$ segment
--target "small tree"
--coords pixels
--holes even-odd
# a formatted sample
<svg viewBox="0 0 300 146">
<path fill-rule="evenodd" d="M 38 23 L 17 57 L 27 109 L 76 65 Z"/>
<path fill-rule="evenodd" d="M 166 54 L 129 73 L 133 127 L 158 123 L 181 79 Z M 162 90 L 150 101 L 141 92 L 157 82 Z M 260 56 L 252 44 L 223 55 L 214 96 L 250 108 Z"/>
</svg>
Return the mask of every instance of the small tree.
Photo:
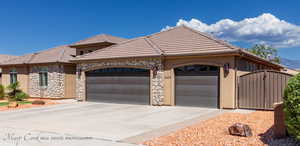
<svg viewBox="0 0 300 146">
<path fill-rule="evenodd" d="M 11 84 L 7 87 L 8 91 L 8 94 L 7 92 L 8 98 L 11 101 L 22 101 L 29 96 L 20 89 L 18 88 L 20 87 L 19 82 L 16 82 Z"/>
<path fill-rule="evenodd" d="M 0 99 L 4 99 L 5 95 L 5 89 L 3 85 L 0 85 Z"/>
<path fill-rule="evenodd" d="M 284 105 L 285 119 L 286 117 L 285 122 L 287 126 L 288 133 L 292 136 L 293 136 L 298 140 L 300 140 L 300 73 L 289 80 L 287 87 L 285 88 L 284 95 Z"/>
<path fill-rule="evenodd" d="M 259 44 L 256 45 L 251 48 L 247 49 L 248 51 L 253 53 L 263 58 L 273 62 L 280 63 L 280 56 L 279 58 L 277 49 L 266 45 L 257 45 Z"/>
</svg>

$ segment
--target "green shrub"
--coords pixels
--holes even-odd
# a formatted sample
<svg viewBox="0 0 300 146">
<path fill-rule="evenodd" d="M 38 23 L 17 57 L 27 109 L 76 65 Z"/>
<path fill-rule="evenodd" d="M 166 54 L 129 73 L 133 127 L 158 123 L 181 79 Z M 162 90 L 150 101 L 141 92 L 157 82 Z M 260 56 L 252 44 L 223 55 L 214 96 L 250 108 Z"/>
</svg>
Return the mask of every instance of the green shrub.
<svg viewBox="0 0 300 146">
<path fill-rule="evenodd" d="M 11 101 L 22 101 L 26 98 L 28 98 L 28 95 L 25 93 L 20 89 L 18 88 L 20 87 L 19 82 L 14 83 L 11 84 L 7 87 L 8 91 L 7 96 L 8 94 L 8 99 Z"/>
<path fill-rule="evenodd" d="M 5 89 L 3 85 L 0 85 L 0 99 L 4 99 L 5 95 Z"/>
<path fill-rule="evenodd" d="M 287 126 L 288 133 L 292 136 L 296 138 L 298 140 L 300 140 L 300 74 L 298 74 L 290 79 L 286 88 L 285 87 L 284 96 L 284 110 L 286 117 L 285 122 Z"/>
</svg>

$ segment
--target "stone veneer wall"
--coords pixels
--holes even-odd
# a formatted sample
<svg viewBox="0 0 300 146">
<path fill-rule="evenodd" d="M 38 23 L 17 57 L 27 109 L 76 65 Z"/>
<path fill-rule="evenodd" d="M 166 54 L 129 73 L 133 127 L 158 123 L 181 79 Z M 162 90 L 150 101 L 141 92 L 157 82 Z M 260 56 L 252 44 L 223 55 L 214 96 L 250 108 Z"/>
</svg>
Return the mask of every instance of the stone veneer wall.
<svg viewBox="0 0 300 146">
<path fill-rule="evenodd" d="M 40 67 L 43 67 L 41 66 L 36 66 L 30 67 L 29 78 L 29 94 L 31 97 L 35 97 L 54 98 L 64 98 L 64 79 L 65 75 L 64 74 L 64 70 L 63 65 L 49 65 L 48 68 L 48 86 L 46 87 L 40 87 L 39 84 L 39 75 Z"/>
<path fill-rule="evenodd" d="M 151 73 L 151 92 L 150 96 L 152 100 L 152 105 L 161 105 L 163 104 L 164 94 L 164 78 L 163 67 L 160 59 L 157 59 L 153 58 L 151 59 L 138 59 L 118 60 L 102 61 L 90 63 L 79 63 L 77 66 L 76 93 L 77 96 L 79 100 L 84 100 L 86 99 L 85 86 L 86 83 L 85 78 L 85 72 L 88 71 L 102 68 L 123 67 L 133 67 L 149 69 L 154 66 L 156 65 L 158 68 L 157 75 L 153 76 L 152 70 Z"/>
</svg>

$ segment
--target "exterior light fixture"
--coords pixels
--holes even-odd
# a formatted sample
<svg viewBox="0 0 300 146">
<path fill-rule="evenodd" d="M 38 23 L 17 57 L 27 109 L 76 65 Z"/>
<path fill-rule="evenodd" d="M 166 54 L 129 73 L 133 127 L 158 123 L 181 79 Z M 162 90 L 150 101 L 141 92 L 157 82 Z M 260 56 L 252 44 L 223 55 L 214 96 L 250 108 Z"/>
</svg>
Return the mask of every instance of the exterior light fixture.
<svg viewBox="0 0 300 146">
<path fill-rule="evenodd" d="M 154 78 L 157 74 L 157 72 L 159 69 L 158 65 L 153 65 L 152 67 L 151 65 L 152 74 L 153 72 L 153 76 Z"/>
<path fill-rule="evenodd" d="M 229 63 L 225 63 L 227 64 L 224 64 L 223 68 L 224 72 L 224 75 L 227 76 L 228 75 L 230 66 Z"/>
</svg>

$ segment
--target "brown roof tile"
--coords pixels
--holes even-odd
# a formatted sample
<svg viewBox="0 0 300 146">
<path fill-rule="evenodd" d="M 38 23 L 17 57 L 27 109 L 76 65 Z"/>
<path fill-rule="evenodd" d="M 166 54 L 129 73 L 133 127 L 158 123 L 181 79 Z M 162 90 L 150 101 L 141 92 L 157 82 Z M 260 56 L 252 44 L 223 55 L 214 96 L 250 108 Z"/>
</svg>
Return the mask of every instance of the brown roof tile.
<svg viewBox="0 0 300 146">
<path fill-rule="evenodd" d="M 0 64 L 5 61 L 8 60 L 18 57 L 16 56 L 8 55 L 0 54 Z"/>
<path fill-rule="evenodd" d="M 107 42 L 115 44 L 120 43 L 120 42 L 128 40 L 129 39 L 126 39 L 118 37 L 113 36 L 106 34 L 101 34 L 99 35 L 98 35 L 82 40 L 71 45 L 72 46 L 84 45 L 91 44 L 99 43 L 103 42 Z"/>
<path fill-rule="evenodd" d="M 164 56 L 172 55 L 197 54 L 215 52 L 233 51 L 237 49 L 230 45 L 225 43 L 226 42 L 216 40 L 204 34 L 195 31 L 191 29 L 184 26 L 180 26 L 172 29 L 154 34 L 147 36 L 134 39 L 120 43 L 104 49 L 95 51 L 96 52 L 91 53 L 81 56 L 76 57 L 75 60 L 89 60 L 100 59 L 119 58 L 134 57 L 155 56 L 166 55 Z"/>
<path fill-rule="evenodd" d="M 70 61 L 73 57 L 71 56 L 76 54 L 76 50 L 73 48 L 68 47 L 70 46 L 65 45 L 64 46 L 60 46 L 46 50 L 36 53 L 29 54 L 17 57 L 3 62 L 1 65 L 9 65 L 26 64 L 30 64 L 49 63 L 59 62 L 62 63 L 69 63 L 69 59 Z"/>
<path fill-rule="evenodd" d="M 275 63 L 270 62 L 264 59 L 250 53 L 241 48 L 232 45 L 224 41 L 215 38 L 209 35 L 184 26 L 178 26 L 178 27 L 147 36 L 129 40 L 120 43 L 104 49 L 100 50 L 74 58 L 73 61 L 80 60 L 92 60 L 103 59 L 122 58 L 135 57 L 160 56 L 191 55 L 198 55 L 230 53 L 244 54 L 255 58 L 258 60 L 270 63 L 277 66 L 281 66 Z"/>
<path fill-rule="evenodd" d="M 142 37 L 138 38 L 126 41 L 121 43 L 117 45 L 113 45 L 113 46 L 102 49 L 83 55 L 76 57 L 76 58 L 84 60 L 86 59 L 90 60 L 97 59 L 101 58 L 102 59 L 130 57 L 136 57 L 153 56 L 157 56 L 162 55 L 157 51 L 159 50 L 154 49 L 145 37 Z"/>
</svg>

